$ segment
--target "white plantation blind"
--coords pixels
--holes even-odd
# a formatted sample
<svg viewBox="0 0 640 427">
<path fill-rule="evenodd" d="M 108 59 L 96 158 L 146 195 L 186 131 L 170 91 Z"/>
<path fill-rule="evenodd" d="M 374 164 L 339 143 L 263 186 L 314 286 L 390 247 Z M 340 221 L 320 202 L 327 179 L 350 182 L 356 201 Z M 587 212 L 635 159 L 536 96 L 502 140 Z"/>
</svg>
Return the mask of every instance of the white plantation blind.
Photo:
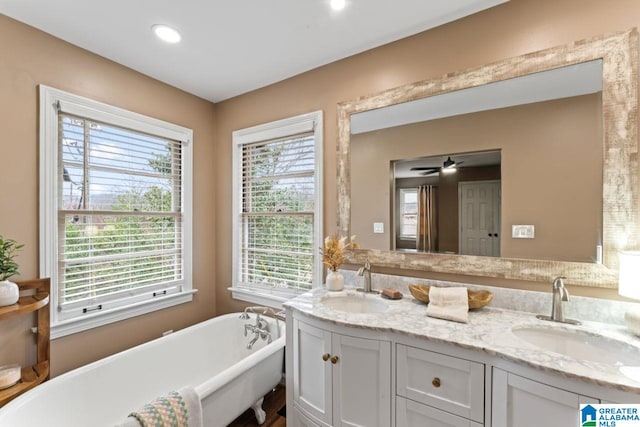
<svg viewBox="0 0 640 427">
<path fill-rule="evenodd" d="M 87 313 L 101 310 L 104 303 L 125 300 L 129 303 L 179 292 L 184 283 L 183 248 L 182 169 L 182 142 L 139 132 L 60 111 L 58 115 L 58 273 L 57 302 L 60 310 Z"/>
<path fill-rule="evenodd" d="M 316 194 L 316 147 L 314 133 L 308 132 L 283 138 L 242 145 L 241 151 L 241 211 L 239 280 L 245 284 L 254 284 L 285 289 L 306 290 L 312 287 L 314 275 L 314 263 L 318 253 L 314 240 L 314 230 Z"/>
</svg>

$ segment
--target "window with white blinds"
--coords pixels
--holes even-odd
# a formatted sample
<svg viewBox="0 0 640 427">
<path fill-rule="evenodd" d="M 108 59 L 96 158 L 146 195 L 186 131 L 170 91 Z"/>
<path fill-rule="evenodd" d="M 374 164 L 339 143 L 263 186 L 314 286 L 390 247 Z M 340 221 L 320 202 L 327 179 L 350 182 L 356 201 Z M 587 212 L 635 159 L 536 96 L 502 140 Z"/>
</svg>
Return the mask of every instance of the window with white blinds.
<svg viewBox="0 0 640 427">
<path fill-rule="evenodd" d="M 318 279 L 319 251 L 320 244 L 319 235 L 321 208 L 319 164 L 321 160 L 321 114 L 315 113 L 240 131 L 234 133 L 236 163 L 234 174 L 236 187 L 234 237 L 235 254 L 233 291 L 241 290 L 267 295 L 278 300 L 286 299 L 293 294 L 311 289 Z"/>
<path fill-rule="evenodd" d="M 98 316 L 173 298 L 190 292 L 190 263 L 187 259 L 190 236 L 190 197 L 184 195 L 192 191 L 187 188 L 186 157 L 190 157 L 190 131 L 167 132 L 164 127 L 175 128 L 177 126 L 116 109 L 100 104 L 102 113 L 97 113 L 83 105 L 83 98 L 69 102 L 67 93 L 66 98 L 55 100 L 52 110 L 55 115 L 55 141 L 45 141 L 49 148 L 46 158 L 56 165 L 48 170 L 55 173 L 55 231 L 55 248 L 48 253 L 56 260 L 48 265 L 55 286 L 56 320 L 60 323 Z"/>
</svg>

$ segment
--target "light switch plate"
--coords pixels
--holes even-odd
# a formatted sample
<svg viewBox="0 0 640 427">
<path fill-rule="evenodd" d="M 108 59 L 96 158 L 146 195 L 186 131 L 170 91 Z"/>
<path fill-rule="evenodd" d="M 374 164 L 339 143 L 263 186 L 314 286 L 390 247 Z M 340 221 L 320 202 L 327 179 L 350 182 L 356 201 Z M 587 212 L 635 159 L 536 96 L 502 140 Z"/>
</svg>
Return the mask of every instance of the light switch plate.
<svg viewBox="0 0 640 427">
<path fill-rule="evenodd" d="M 527 239 L 533 239 L 535 236 L 535 225 L 512 225 L 512 238 Z"/>
<path fill-rule="evenodd" d="M 380 222 L 374 222 L 373 225 L 373 232 L 377 234 L 383 234 L 384 232 L 384 223 Z"/>
</svg>

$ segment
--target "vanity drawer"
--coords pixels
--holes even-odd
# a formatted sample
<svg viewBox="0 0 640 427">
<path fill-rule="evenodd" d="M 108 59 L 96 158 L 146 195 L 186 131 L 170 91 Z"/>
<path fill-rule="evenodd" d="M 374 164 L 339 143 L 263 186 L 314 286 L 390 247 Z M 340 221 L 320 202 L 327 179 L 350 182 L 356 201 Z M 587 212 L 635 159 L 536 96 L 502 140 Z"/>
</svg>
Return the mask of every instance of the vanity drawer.
<svg viewBox="0 0 640 427">
<path fill-rule="evenodd" d="M 396 397 L 396 427 L 422 427 L 426 426 L 433 427 L 482 427 L 483 425 L 462 417 L 457 416 L 401 397 Z"/>
<path fill-rule="evenodd" d="M 400 344 L 397 344 L 396 359 L 397 395 L 482 423 L 484 419 L 484 368 L 483 364 Z"/>
</svg>

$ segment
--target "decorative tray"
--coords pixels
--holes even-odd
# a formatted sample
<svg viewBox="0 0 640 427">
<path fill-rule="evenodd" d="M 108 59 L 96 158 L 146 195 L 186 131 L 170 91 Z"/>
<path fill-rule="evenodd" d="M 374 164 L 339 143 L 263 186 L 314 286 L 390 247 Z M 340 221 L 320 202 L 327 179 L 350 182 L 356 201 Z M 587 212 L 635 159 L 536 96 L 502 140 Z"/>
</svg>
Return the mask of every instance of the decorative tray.
<svg viewBox="0 0 640 427">
<path fill-rule="evenodd" d="M 477 309 L 486 306 L 493 299 L 493 295 L 490 291 L 482 290 L 472 290 L 468 289 L 468 304 L 470 309 Z M 429 304 L 429 292 L 430 286 L 424 285 L 410 284 L 409 289 L 414 298 L 426 304 Z"/>
</svg>

